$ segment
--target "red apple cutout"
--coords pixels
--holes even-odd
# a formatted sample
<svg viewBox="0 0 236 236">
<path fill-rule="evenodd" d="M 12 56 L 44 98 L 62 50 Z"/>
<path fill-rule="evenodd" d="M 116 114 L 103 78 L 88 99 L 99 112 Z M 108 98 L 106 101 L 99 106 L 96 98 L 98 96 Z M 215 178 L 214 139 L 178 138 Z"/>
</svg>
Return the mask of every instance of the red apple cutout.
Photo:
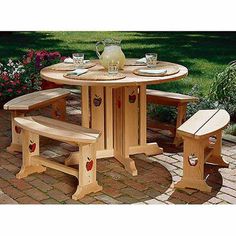
<svg viewBox="0 0 236 236">
<path fill-rule="evenodd" d="M 35 150 L 36 148 L 36 143 L 34 143 L 34 142 L 30 140 L 30 142 L 29 149 L 32 154 Z"/>
<path fill-rule="evenodd" d="M 55 111 L 55 115 L 58 119 L 59 118 L 61 117 L 61 113 L 59 111 Z"/>
<path fill-rule="evenodd" d="M 95 94 L 95 98 L 93 100 L 94 106 L 96 106 L 96 107 L 100 106 L 102 102 L 102 98 L 98 96 Z"/>
<path fill-rule="evenodd" d="M 21 128 L 17 126 L 15 126 L 15 132 L 18 134 L 22 133 L 21 132 Z"/>
<path fill-rule="evenodd" d="M 132 94 L 129 95 L 129 101 L 130 103 L 134 103 L 136 100 L 136 95 L 133 93 L 136 91 L 133 91 Z"/>
<path fill-rule="evenodd" d="M 119 110 L 121 107 L 121 101 L 119 100 L 118 99 L 117 103 Z"/>
<path fill-rule="evenodd" d="M 88 156 L 88 162 L 87 160 L 86 167 L 87 171 L 90 171 L 93 167 L 93 160 L 91 160 Z"/>
</svg>

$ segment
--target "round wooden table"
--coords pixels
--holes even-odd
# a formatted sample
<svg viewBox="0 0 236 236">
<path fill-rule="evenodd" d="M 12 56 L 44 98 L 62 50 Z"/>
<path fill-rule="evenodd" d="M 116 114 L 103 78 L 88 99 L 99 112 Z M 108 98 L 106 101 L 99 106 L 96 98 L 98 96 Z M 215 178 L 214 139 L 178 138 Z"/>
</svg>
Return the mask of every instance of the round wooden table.
<svg viewBox="0 0 236 236">
<path fill-rule="evenodd" d="M 147 143 L 146 124 L 146 86 L 149 84 L 158 84 L 178 80 L 187 76 L 188 72 L 187 68 L 181 65 L 170 63 L 166 63 L 172 66 L 179 66 L 179 72 L 172 75 L 156 77 L 149 77 L 136 75 L 132 72 L 142 66 L 125 66 L 121 72 L 127 76 L 124 79 L 105 81 L 70 79 L 64 77 L 65 71 L 59 71 L 55 70 L 50 67 L 46 67 L 41 70 L 40 74 L 43 79 L 60 84 L 81 86 L 82 100 L 82 126 L 89 127 L 102 131 L 102 135 L 97 145 L 97 158 L 115 157 L 118 161 L 122 163 L 127 171 L 133 175 L 137 175 L 137 170 L 134 162 L 129 156 L 141 153 L 148 155 L 155 155 L 163 152 L 162 148 L 159 147 L 157 143 Z M 66 165 L 78 164 L 79 155 L 72 155 L 66 161 Z M 96 59 L 97 65 L 89 69 L 89 71 L 100 73 L 105 70 Z M 89 77 L 89 72 L 85 75 Z"/>
</svg>

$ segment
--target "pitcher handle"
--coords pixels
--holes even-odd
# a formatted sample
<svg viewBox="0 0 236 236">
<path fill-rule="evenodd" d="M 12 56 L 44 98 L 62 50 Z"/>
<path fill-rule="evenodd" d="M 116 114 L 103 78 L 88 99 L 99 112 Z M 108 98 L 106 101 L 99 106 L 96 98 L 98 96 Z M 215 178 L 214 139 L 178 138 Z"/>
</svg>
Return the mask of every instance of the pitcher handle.
<svg viewBox="0 0 236 236">
<path fill-rule="evenodd" d="M 98 47 L 101 43 L 102 44 L 104 45 L 104 42 L 102 41 L 98 42 L 96 44 L 96 53 L 99 59 L 100 59 L 101 55 L 99 52 Z"/>
</svg>

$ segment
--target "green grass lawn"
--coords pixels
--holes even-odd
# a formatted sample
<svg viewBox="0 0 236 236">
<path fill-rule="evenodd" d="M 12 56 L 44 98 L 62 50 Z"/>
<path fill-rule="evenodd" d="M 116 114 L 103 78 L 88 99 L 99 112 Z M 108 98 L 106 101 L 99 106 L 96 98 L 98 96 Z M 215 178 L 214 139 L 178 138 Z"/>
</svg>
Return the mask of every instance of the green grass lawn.
<svg viewBox="0 0 236 236">
<path fill-rule="evenodd" d="M 207 92 L 214 75 L 221 71 L 231 61 L 236 59 L 236 33 L 234 32 L 154 32 L 14 32 L 11 34 L 6 34 L 0 33 L 0 62 L 6 61 L 9 58 L 16 59 L 20 59 L 25 52 L 31 48 L 37 50 L 45 49 L 46 50 L 55 50 L 61 52 L 62 55 L 69 56 L 74 52 L 84 51 L 87 59 L 91 59 L 96 58 L 95 47 L 95 43 L 100 40 L 107 38 L 117 38 L 122 40 L 122 49 L 127 57 L 143 57 L 146 52 L 157 52 L 160 60 L 165 60 L 181 64 L 185 66 L 189 69 L 189 74 L 188 79 L 184 79 L 179 81 L 158 85 L 158 89 L 186 93 L 191 89 L 194 84 L 198 84 L 204 92 Z"/>
</svg>

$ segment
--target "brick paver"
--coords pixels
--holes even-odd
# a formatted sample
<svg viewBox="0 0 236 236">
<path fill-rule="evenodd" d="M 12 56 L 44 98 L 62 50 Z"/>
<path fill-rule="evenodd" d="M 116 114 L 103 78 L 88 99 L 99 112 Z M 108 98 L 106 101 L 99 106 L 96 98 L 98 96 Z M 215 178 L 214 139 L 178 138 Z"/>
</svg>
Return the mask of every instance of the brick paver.
<svg viewBox="0 0 236 236">
<path fill-rule="evenodd" d="M 11 154 L 5 151 L 11 140 L 10 113 L 0 109 L 0 204 L 97 204 L 236 204 L 236 144 L 223 141 L 223 158 L 230 163 L 229 168 L 220 168 L 206 165 L 207 182 L 214 190 L 210 193 L 205 193 L 195 190 L 177 190 L 173 188 L 173 184 L 181 179 L 183 173 L 182 168 L 182 148 L 177 149 L 171 144 L 171 139 L 164 134 L 153 130 L 148 130 L 148 139 L 153 142 L 158 141 L 159 145 L 164 148 L 164 153 L 153 157 L 147 157 L 143 155 L 131 156 L 135 161 L 138 171 L 138 176 L 132 176 L 124 169 L 120 163 L 113 158 L 105 159 L 99 159 L 97 162 L 97 177 L 98 181 L 103 187 L 102 192 L 89 194 L 79 201 L 72 200 L 71 196 L 76 189 L 78 181 L 75 177 L 67 175 L 61 172 L 47 168 L 46 172 L 41 174 L 34 174 L 23 179 L 19 180 L 15 178 L 16 173 L 20 170 L 21 162 L 21 154 Z M 62 162 L 69 153 L 79 149 L 68 144 L 42 139 L 41 142 L 42 151 L 45 156 L 56 159 Z M 73 95 L 68 101 L 68 121 L 74 123 L 79 123 L 81 119 L 81 112 L 75 111 L 80 105 L 78 95 Z M 41 109 L 38 114 L 49 115 L 50 109 Z"/>
</svg>

